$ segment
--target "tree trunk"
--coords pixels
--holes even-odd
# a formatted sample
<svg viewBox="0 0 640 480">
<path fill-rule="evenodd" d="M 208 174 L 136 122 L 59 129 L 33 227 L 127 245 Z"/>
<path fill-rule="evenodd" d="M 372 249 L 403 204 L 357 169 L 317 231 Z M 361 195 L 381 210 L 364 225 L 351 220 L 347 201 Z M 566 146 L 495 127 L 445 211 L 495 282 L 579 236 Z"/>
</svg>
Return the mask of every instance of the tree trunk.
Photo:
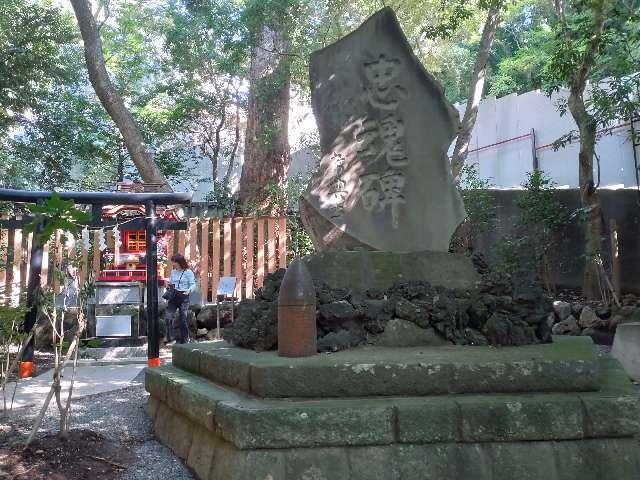
<svg viewBox="0 0 640 480">
<path fill-rule="evenodd" d="M 257 207 L 261 208 L 268 204 L 265 191 L 271 185 L 284 186 L 289 165 L 288 123 L 290 92 L 290 58 L 284 53 L 288 45 L 284 33 L 263 25 L 260 29 L 255 45 L 252 50 L 250 68 L 250 88 L 245 143 L 244 160 L 240 181 L 239 198 L 241 205 L 253 204 Z"/>
<path fill-rule="evenodd" d="M 215 139 L 213 145 L 211 157 L 210 157 L 212 165 L 212 180 L 214 184 L 217 180 L 218 174 L 218 161 L 219 155 L 221 148 L 221 133 L 224 127 L 226 119 L 226 97 L 222 108 L 221 117 L 215 129 L 214 136 Z"/>
<path fill-rule="evenodd" d="M 470 140 L 477 117 L 478 108 L 482 97 L 486 78 L 486 69 L 490 51 L 499 21 L 499 16 L 502 6 L 502 0 L 496 0 L 491 3 L 486 19 L 469 87 L 466 109 L 458 134 L 451 161 L 453 177 L 458 182 L 468 154 Z"/>
<path fill-rule="evenodd" d="M 581 206 L 586 215 L 585 236 L 585 267 L 583 281 L 583 294 L 589 299 L 596 299 L 600 294 L 599 280 L 600 274 L 599 262 L 601 258 L 603 245 L 602 238 L 603 232 L 602 211 L 600 202 L 593 176 L 593 163 L 595 152 L 597 129 L 596 121 L 586 108 L 584 100 L 584 93 L 589 73 L 599 46 L 605 18 L 604 11 L 604 0 L 593 3 L 593 29 L 583 57 L 571 81 L 568 101 L 568 107 L 578 127 L 580 136 L 579 165 L 579 178 Z M 565 38 L 569 38 L 562 2 L 557 2 L 556 7 L 566 33 Z"/>
<path fill-rule="evenodd" d="M 233 171 L 235 164 L 237 152 L 239 146 L 240 138 L 240 108 L 239 104 L 236 104 L 235 123 L 235 134 L 233 147 L 230 155 L 228 168 L 225 174 L 223 183 L 227 187 L 229 187 L 230 182 Z"/>
<path fill-rule="evenodd" d="M 118 128 L 124 140 L 126 147 L 144 182 L 161 184 L 161 191 L 171 191 L 171 188 L 146 147 L 136 121 L 126 107 L 122 99 L 111 82 L 105 66 L 100 36 L 88 0 L 71 0 L 80 29 L 84 44 L 84 52 L 90 81 L 98 97 Z"/>
</svg>

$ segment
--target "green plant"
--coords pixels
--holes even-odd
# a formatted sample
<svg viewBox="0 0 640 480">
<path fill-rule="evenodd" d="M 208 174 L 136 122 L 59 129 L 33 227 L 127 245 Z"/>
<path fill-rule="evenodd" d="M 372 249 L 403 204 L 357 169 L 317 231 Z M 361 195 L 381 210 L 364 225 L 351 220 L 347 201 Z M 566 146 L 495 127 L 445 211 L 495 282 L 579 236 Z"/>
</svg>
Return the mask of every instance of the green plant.
<svg viewBox="0 0 640 480">
<path fill-rule="evenodd" d="M 492 186 L 491 182 L 480 177 L 476 164 L 465 164 L 462 168 L 461 180 L 457 186 L 464 202 L 466 213 L 466 218 L 456 231 L 451 240 L 450 250 L 458 253 L 471 254 L 475 249 L 478 236 L 494 227 L 496 219 L 496 209 L 495 200 L 489 190 Z"/>
<path fill-rule="evenodd" d="M 3 364 L 9 354 L 9 347 L 13 345 L 20 344 L 27 335 L 26 333 L 20 331 L 19 327 L 22 323 L 25 314 L 27 310 L 24 306 L 13 307 L 13 306 L 0 305 L 0 352 L 2 352 Z"/>
<path fill-rule="evenodd" d="M 554 192 L 554 183 L 543 171 L 535 170 L 527 175 L 527 179 L 522 185 L 524 189 L 517 202 L 519 213 L 514 222 L 515 234 L 504 238 L 497 248 L 498 257 L 502 268 L 509 273 L 536 277 L 549 292 L 553 289 L 551 278 L 551 266 L 557 250 L 561 230 L 567 223 L 569 218 L 567 210 L 556 198 Z"/>
<path fill-rule="evenodd" d="M 274 182 L 269 182 L 259 194 L 254 195 L 252 199 L 243 206 L 243 211 L 245 215 L 264 216 L 279 214 L 285 214 L 287 207 L 287 194 L 286 185 L 281 185 Z"/>
<path fill-rule="evenodd" d="M 301 218 L 297 212 L 294 214 L 287 215 L 288 245 L 288 256 L 289 260 L 295 256 L 303 256 L 313 253 L 315 250 L 312 240 L 302 223 Z"/>
<path fill-rule="evenodd" d="M 0 381 L 3 399 L 3 410 L 6 411 L 6 401 L 5 388 L 10 374 L 14 371 L 22 351 L 22 347 L 29 336 L 29 333 L 21 331 L 20 327 L 22 324 L 27 308 L 23 306 L 14 307 L 10 306 L 0 305 Z M 12 347 L 20 346 L 18 352 L 12 354 Z"/>
<path fill-rule="evenodd" d="M 63 230 L 75 235 L 78 230 L 78 224 L 89 222 L 92 218 L 91 214 L 78 209 L 75 206 L 73 200 L 62 200 L 60 196 L 57 192 L 53 192 L 50 198 L 40 204 L 28 204 L 27 209 L 33 216 L 33 221 L 28 224 L 24 228 L 26 232 L 32 232 L 36 231 L 39 225 L 42 225 L 42 231 L 36 233 L 34 240 L 35 244 L 43 245 L 49 240 L 56 230 Z"/>
<path fill-rule="evenodd" d="M 80 347 L 83 348 L 99 348 L 102 346 L 102 342 L 98 339 L 89 339 L 87 340 L 81 340 L 80 343 Z"/>
<path fill-rule="evenodd" d="M 212 190 L 207 195 L 205 199 L 208 203 L 209 207 L 217 210 L 217 217 L 224 217 L 233 216 L 237 207 L 237 201 L 234 197 L 228 185 L 216 180 L 213 184 Z"/>
</svg>

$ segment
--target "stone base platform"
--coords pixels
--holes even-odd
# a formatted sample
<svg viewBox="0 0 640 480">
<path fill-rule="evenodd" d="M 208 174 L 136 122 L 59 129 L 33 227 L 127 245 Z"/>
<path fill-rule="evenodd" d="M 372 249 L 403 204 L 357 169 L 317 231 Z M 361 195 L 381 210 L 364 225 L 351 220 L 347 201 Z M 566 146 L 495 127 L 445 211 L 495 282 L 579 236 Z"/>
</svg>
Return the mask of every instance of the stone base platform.
<svg viewBox="0 0 640 480">
<path fill-rule="evenodd" d="M 147 370 L 146 387 L 151 395 L 147 408 L 154 422 L 157 437 L 183 458 L 199 478 L 210 480 L 428 480 L 600 479 L 633 480 L 640 478 L 640 459 L 636 435 L 640 430 L 637 393 L 616 361 L 598 359 L 588 337 L 561 338 L 556 344 L 495 349 L 483 347 L 433 347 L 429 349 L 364 349 L 294 360 L 234 348 L 222 343 L 183 345 L 174 348 L 173 365 Z M 392 394 L 404 381 L 412 384 L 400 393 Z M 450 376 L 452 388 L 445 388 L 443 372 Z"/>
<path fill-rule="evenodd" d="M 302 259 L 314 280 L 326 283 L 333 288 L 343 288 L 358 291 L 364 291 L 368 289 L 386 289 L 392 286 L 395 282 L 426 281 L 433 285 L 453 289 L 473 289 L 480 278 L 470 259 L 465 255 L 443 252 L 431 252 L 399 253 L 384 251 L 359 250 L 355 251 L 341 250 L 328 250 L 323 252 L 307 255 Z"/>
</svg>

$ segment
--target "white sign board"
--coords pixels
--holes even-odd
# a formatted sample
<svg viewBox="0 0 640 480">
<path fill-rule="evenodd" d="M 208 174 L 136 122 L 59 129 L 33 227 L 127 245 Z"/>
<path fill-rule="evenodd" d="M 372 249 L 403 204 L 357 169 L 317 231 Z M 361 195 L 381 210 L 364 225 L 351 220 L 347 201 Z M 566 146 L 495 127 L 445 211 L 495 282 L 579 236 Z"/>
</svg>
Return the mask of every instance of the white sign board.
<svg viewBox="0 0 640 480">
<path fill-rule="evenodd" d="M 108 316 L 96 316 L 96 337 L 127 337 L 131 336 L 131 315 L 110 315 Z"/>
<path fill-rule="evenodd" d="M 222 296 L 232 296 L 235 290 L 236 282 L 236 277 L 224 277 L 224 276 L 220 278 L 217 290 L 217 295 Z"/>
<path fill-rule="evenodd" d="M 96 285 L 96 291 L 97 303 L 101 305 L 135 304 L 140 303 L 140 289 L 137 285 L 131 286 L 113 287 L 115 286 L 102 286 Z"/>
</svg>

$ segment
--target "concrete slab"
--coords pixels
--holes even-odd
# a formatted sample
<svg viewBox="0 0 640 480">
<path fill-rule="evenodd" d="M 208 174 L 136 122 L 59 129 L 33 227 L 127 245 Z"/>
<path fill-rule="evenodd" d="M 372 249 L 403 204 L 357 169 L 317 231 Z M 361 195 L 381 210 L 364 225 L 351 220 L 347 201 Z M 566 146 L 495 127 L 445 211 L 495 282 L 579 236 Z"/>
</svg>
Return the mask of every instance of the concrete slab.
<svg viewBox="0 0 640 480">
<path fill-rule="evenodd" d="M 93 366 L 100 366 L 119 365 L 142 364 L 146 365 L 148 361 L 147 357 L 133 357 L 131 358 L 120 358 L 101 360 L 103 359 L 78 359 L 78 366 L 84 366 L 82 367 Z M 69 360 L 66 365 L 70 366 L 73 364 L 73 360 Z"/>
<path fill-rule="evenodd" d="M 403 443 L 547 441 L 626 436 L 631 437 L 640 432 L 640 402 L 630 382 L 617 386 L 618 381 L 607 382 L 608 388 L 596 392 L 452 395 L 413 397 L 332 398 L 326 399 L 261 399 L 220 385 L 168 365 L 146 371 L 145 385 L 148 392 L 175 415 L 183 415 L 192 422 L 217 434 L 239 449 L 294 448 L 384 445 Z M 610 376 L 615 370 L 613 365 L 606 369 Z"/>
<path fill-rule="evenodd" d="M 475 346 L 409 347 L 403 348 L 365 347 L 327 355 L 323 354 L 294 359 L 279 357 L 276 352 L 259 352 L 231 346 L 225 342 L 209 343 L 196 343 L 174 346 L 172 364 L 177 367 L 216 382 L 262 397 L 348 397 L 479 393 L 554 392 L 593 391 L 598 389 L 598 365 L 595 348 L 589 337 L 557 337 L 551 344 L 496 348 Z"/>
<path fill-rule="evenodd" d="M 78 398 L 124 388 L 130 386 L 132 381 L 146 366 L 145 364 L 130 364 L 128 365 L 91 366 L 79 366 L 76 371 L 76 376 L 74 384 L 73 398 Z M 53 370 L 50 370 L 36 377 L 20 381 L 17 387 L 13 408 L 19 408 L 31 405 L 41 406 L 44 402 L 51 387 Z M 71 368 L 65 368 L 65 375 L 62 382 L 62 390 L 67 392 L 71 377 Z M 13 391 L 8 389 L 9 394 Z"/>
<path fill-rule="evenodd" d="M 640 381 L 640 322 L 630 322 L 618 325 L 615 336 L 611 354 L 614 357 L 619 360 L 628 376 L 636 381 Z"/>
</svg>

